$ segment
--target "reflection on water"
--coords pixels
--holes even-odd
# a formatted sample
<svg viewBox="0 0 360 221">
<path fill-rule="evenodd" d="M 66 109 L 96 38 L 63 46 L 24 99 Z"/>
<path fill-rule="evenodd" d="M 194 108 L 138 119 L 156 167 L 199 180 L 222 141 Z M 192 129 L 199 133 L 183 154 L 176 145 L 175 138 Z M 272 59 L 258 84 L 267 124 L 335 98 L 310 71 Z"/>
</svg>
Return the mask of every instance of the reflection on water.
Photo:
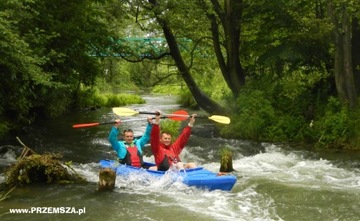
<svg viewBox="0 0 360 221">
<path fill-rule="evenodd" d="M 72 160 L 76 171 L 85 177 L 90 182 L 85 185 L 45 185 L 17 188 L 10 198 L 0 203 L 0 220 L 177 220 L 205 221 L 210 220 L 316 220 L 358 220 L 360 213 L 358 209 L 360 198 L 360 184 L 359 155 L 354 157 L 357 153 L 336 152 L 316 153 L 282 144 L 273 144 L 223 139 L 217 136 L 213 122 L 205 121 L 197 121 L 189 143 L 182 154 L 183 161 L 192 161 L 215 172 L 219 170 L 219 149 L 225 145 L 233 149 L 235 174 L 239 179 L 231 192 L 201 190 L 188 187 L 165 177 L 158 179 L 145 179 L 134 174 L 129 179 L 117 178 L 115 191 L 110 193 L 100 193 L 96 192 L 99 167 L 97 163 L 100 159 L 113 158 L 114 154 L 106 138 L 111 125 L 106 125 L 83 129 L 72 129 L 72 124 L 91 122 L 104 122 L 116 119 L 109 109 L 103 108 L 95 111 L 74 114 L 50 121 L 42 122 L 32 128 L 25 134 L 20 137 L 23 142 L 40 153 L 47 151 L 63 153 L 65 160 Z M 86 208 L 86 214 L 9 214 L 9 209 L 31 207 L 63 207 Z M 143 111 L 161 110 L 165 113 L 180 109 L 171 97 L 146 96 L 148 104 L 128 106 L 131 108 Z M 134 121 L 123 126 L 134 128 L 139 135 L 145 129 L 146 121 Z M 15 158 L 14 153 L 2 156 L 2 164 L 8 163 Z M 154 161 L 151 155 L 144 158 L 148 161 Z M 140 115 L 131 117 L 145 117 Z"/>
</svg>

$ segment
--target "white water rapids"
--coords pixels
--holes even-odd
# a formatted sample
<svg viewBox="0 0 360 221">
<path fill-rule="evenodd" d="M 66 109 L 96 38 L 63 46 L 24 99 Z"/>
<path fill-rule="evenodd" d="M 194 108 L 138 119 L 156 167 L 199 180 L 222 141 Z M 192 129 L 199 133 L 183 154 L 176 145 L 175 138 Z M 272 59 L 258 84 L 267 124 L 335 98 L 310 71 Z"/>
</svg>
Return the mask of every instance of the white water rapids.
<svg viewBox="0 0 360 221">
<path fill-rule="evenodd" d="M 39 143 L 29 144 L 30 147 L 36 146 L 40 152 L 49 148 L 62 152 L 68 160 L 72 160 L 75 170 L 86 178 L 89 184 L 85 185 L 50 185 L 30 186 L 19 188 L 7 200 L 0 202 L 0 220 L 97 220 L 111 220 L 188 221 L 225 221 L 229 220 L 252 221 L 329 221 L 360 221 L 360 154 L 356 153 L 358 157 L 350 157 L 344 152 L 335 153 L 325 158 L 320 154 L 282 144 L 258 143 L 235 140 L 228 140 L 210 135 L 206 136 L 195 131 L 182 154 L 183 161 L 192 161 L 214 172 L 219 170 L 218 150 L 224 145 L 232 148 L 234 172 L 238 179 L 231 192 L 201 190 L 186 186 L 180 182 L 173 182 L 171 178 L 166 176 L 160 179 L 155 179 L 132 174 L 129 179 L 117 178 L 115 192 L 107 193 L 96 192 L 99 169 L 98 160 L 114 157 L 106 136 L 110 126 L 66 132 L 70 122 L 63 122 L 49 123 L 47 132 L 41 137 L 44 131 L 31 136 L 39 138 Z M 73 214 L 10 214 L 8 209 L 15 208 L 44 207 L 60 207 L 63 206 L 81 208 L 86 207 L 86 213 L 81 215 Z M 147 101 L 155 105 L 137 106 L 146 110 L 179 108 L 173 104 L 160 106 L 155 102 L 164 102 L 148 96 Z M 14 162 L 16 153 L 8 152 L 0 157 L 0 166 Z M 128 127 L 135 128 L 135 133 L 141 134 L 145 127 L 145 121 L 135 124 L 129 123 Z M 201 131 L 209 128 L 208 122 L 197 122 L 196 129 Z M 101 115 L 102 121 L 107 121 L 115 117 L 106 110 Z M 99 112 L 85 118 L 78 118 L 76 123 L 91 121 Z M 144 160 L 153 161 L 153 157 L 147 156 Z M 0 176 L 0 182 L 4 177 L 3 172 Z"/>
</svg>

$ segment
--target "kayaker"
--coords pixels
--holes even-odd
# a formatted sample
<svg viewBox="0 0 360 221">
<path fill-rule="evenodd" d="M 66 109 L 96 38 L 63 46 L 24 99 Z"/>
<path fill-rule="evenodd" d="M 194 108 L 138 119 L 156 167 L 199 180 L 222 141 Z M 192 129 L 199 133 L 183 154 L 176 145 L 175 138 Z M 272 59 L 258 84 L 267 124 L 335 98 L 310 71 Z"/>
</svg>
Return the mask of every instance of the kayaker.
<svg viewBox="0 0 360 221">
<path fill-rule="evenodd" d="M 181 162 L 179 155 L 184 148 L 187 143 L 191 133 L 191 129 L 195 121 L 195 114 L 192 115 L 188 124 L 183 130 L 179 137 L 177 138 L 175 142 L 171 144 L 171 134 L 166 132 L 160 132 L 160 128 L 159 124 L 160 122 L 161 114 L 159 111 L 157 116 L 156 114 L 155 120 L 152 127 L 151 133 L 151 137 L 150 141 L 151 143 L 151 147 L 155 160 L 156 166 L 159 171 L 164 171 L 168 170 L 171 166 L 175 166 L 178 169 L 189 168 L 193 168 L 197 166 L 193 163 L 185 163 Z"/>
<path fill-rule="evenodd" d="M 118 140 L 118 136 L 120 132 L 119 126 L 121 125 L 121 119 L 115 120 L 115 125 L 111 128 L 108 139 L 111 143 L 112 147 L 117 153 L 118 158 L 120 163 L 123 164 L 130 165 L 136 167 L 141 167 L 143 164 L 142 148 L 149 142 L 152 125 L 152 118 L 148 117 L 147 121 L 148 123 L 144 134 L 138 139 L 134 139 L 134 134 L 132 129 L 127 129 L 122 132 L 123 140 Z"/>
</svg>

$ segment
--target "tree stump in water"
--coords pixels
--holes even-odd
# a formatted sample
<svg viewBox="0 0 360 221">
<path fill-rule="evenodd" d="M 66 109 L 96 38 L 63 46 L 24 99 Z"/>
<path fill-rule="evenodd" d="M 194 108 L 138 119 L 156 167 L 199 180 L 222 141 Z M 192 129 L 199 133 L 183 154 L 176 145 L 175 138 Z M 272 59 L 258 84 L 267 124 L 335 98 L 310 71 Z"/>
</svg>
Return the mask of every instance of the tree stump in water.
<svg viewBox="0 0 360 221">
<path fill-rule="evenodd" d="M 229 148 L 225 148 L 227 147 L 220 149 L 220 173 L 226 173 L 234 171 L 232 161 L 232 153 Z"/>
<path fill-rule="evenodd" d="M 99 180 L 98 191 L 102 191 L 100 192 L 107 191 L 112 191 L 115 187 L 116 174 L 115 171 L 109 168 L 104 168 L 106 169 L 101 169 L 99 173 Z"/>
</svg>

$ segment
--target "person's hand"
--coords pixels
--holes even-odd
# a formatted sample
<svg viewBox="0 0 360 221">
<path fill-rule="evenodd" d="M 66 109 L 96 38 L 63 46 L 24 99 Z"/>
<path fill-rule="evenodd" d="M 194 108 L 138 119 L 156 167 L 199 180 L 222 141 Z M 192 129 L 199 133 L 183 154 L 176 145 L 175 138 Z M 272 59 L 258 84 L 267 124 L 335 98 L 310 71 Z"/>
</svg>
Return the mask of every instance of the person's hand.
<svg viewBox="0 0 360 221">
<path fill-rule="evenodd" d="M 155 120 L 156 121 L 153 123 L 158 124 L 160 123 L 160 119 L 161 117 L 162 116 L 160 111 L 156 111 L 155 114 L 156 112 Z"/>
<path fill-rule="evenodd" d="M 188 126 L 192 127 L 195 121 L 196 114 L 192 114 L 189 122 Z"/>
<path fill-rule="evenodd" d="M 116 119 L 115 122 L 114 126 L 117 128 L 120 126 L 121 122 L 121 120 L 120 119 Z"/>
<path fill-rule="evenodd" d="M 152 124 L 152 117 L 148 117 L 147 120 L 148 123 L 151 124 Z"/>
</svg>

